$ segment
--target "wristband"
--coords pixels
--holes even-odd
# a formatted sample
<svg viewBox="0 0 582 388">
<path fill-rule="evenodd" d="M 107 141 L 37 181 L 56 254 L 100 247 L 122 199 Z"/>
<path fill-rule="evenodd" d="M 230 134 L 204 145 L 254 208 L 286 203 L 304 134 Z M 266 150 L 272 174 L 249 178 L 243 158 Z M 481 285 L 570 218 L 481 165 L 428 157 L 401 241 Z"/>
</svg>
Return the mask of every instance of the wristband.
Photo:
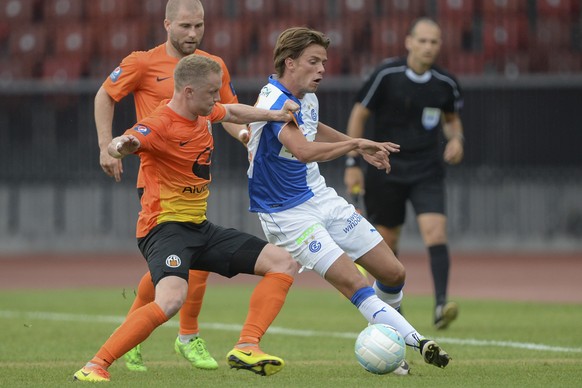
<svg viewBox="0 0 582 388">
<path fill-rule="evenodd" d="M 355 157 L 347 156 L 345 160 L 345 166 L 346 168 L 351 167 L 360 167 L 360 157 Z"/>
</svg>

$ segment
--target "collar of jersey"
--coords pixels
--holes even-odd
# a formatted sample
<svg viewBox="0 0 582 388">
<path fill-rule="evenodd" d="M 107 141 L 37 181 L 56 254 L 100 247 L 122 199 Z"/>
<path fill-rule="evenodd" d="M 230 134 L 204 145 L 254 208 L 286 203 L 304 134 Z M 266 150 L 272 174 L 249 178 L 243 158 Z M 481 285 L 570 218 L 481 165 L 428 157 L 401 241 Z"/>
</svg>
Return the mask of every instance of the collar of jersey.
<svg viewBox="0 0 582 388">
<path fill-rule="evenodd" d="M 420 75 L 416 74 L 412 69 L 408 68 L 407 68 L 405 72 L 406 76 L 412 81 L 418 83 L 425 83 L 429 81 L 431 79 L 432 75 L 431 70 L 429 70 L 424 73 Z"/>
<path fill-rule="evenodd" d="M 288 98 L 297 103 L 301 106 L 301 103 L 297 97 L 296 97 L 284 86 L 275 78 L 275 75 L 271 75 L 270 77 L 269 75 L 269 83 L 273 85 L 282 91 Z"/>
</svg>

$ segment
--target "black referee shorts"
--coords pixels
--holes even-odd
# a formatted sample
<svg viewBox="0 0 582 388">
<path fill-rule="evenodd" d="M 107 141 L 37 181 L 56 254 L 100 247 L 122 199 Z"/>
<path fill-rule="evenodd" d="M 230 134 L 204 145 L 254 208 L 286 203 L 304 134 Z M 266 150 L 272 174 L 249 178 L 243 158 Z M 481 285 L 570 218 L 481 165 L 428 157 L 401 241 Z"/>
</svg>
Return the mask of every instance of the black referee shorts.
<svg viewBox="0 0 582 388">
<path fill-rule="evenodd" d="M 168 222 L 157 225 L 145 237 L 138 239 L 138 247 L 147 261 L 154 285 L 167 275 L 178 276 L 187 280 L 190 269 L 200 270 L 217 273 L 230 278 L 240 273 L 253 274 L 257 259 L 267 242 L 249 234 L 230 228 L 225 228 L 205 221 L 200 224 L 181 222 Z"/>
<path fill-rule="evenodd" d="M 366 186 L 364 197 L 368 220 L 375 225 L 381 225 L 390 228 L 396 227 L 404 224 L 406 213 L 406 204 L 409 199 L 416 214 L 433 213 L 445 214 L 445 196 L 444 179 L 427 179 L 412 183 L 403 183 L 385 182 L 381 184 L 375 184 L 371 187 Z"/>
</svg>

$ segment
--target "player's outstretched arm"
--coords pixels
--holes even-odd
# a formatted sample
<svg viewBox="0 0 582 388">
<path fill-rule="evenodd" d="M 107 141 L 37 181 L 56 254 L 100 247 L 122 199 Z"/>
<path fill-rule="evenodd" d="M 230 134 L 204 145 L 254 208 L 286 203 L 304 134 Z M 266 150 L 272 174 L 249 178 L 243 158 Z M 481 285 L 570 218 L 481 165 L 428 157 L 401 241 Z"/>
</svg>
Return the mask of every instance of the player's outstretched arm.
<svg viewBox="0 0 582 388">
<path fill-rule="evenodd" d="M 270 110 L 258 108 L 243 104 L 223 104 L 227 112 L 221 122 L 230 122 L 240 124 L 245 124 L 260 121 L 271 121 L 288 122 L 294 119 L 292 113 L 299 110 L 299 105 L 290 100 L 287 100 L 281 110 Z"/>
<path fill-rule="evenodd" d="M 237 124 L 228 122 L 222 122 L 222 126 L 229 135 L 238 140 L 244 145 L 246 146 L 250 138 L 249 132 L 246 126 L 241 124 Z"/>
<path fill-rule="evenodd" d="M 122 135 L 113 139 L 108 146 L 108 151 L 109 155 L 116 159 L 120 159 L 130 154 L 134 153 L 138 150 L 141 145 L 140 141 L 136 137 L 132 135 Z"/>
<path fill-rule="evenodd" d="M 389 142 L 384 142 L 380 143 L 366 139 L 359 139 L 357 150 L 364 159 L 367 162 L 379 169 L 385 169 L 387 174 L 390 172 L 391 168 L 389 161 L 389 157 L 390 153 L 396 153 L 400 151 L 400 146 L 397 144 Z"/>
</svg>

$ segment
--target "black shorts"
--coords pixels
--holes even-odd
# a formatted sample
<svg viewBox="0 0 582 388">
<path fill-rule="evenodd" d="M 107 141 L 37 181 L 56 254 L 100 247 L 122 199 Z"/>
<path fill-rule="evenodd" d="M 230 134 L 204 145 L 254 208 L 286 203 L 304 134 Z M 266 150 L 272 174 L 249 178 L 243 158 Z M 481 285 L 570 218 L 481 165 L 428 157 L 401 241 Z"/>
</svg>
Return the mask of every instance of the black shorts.
<svg viewBox="0 0 582 388">
<path fill-rule="evenodd" d="M 364 197 L 368 220 L 375 225 L 381 225 L 390 228 L 396 227 L 404 224 L 406 213 L 406 204 L 409 199 L 417 215 L 425 213 L 434 213 L 445 214 L 445 195 L 444 180 L 439 178 L 435 179 L 424 180 L 412 183 L 401 183 L 387 182 L 369 187 L 367 185 Z"/>
<path fill-rule="evenodd" d="M 138 239 L 138 246 L 147 262 L 155 286 L 161 279 L 169 275 L 178 276 L 187 280 L 190 269 L 200 270 L 217 273 L 230 278 L 240 273 L 253 274 L 257 259 L 267 242 L 249 234 L 230 228 L 225 228 L 215 225 L 208 221 L 199 224 L 180 222 L 168 222 L 157 225 L 145 237 Z"/>
</svg>

